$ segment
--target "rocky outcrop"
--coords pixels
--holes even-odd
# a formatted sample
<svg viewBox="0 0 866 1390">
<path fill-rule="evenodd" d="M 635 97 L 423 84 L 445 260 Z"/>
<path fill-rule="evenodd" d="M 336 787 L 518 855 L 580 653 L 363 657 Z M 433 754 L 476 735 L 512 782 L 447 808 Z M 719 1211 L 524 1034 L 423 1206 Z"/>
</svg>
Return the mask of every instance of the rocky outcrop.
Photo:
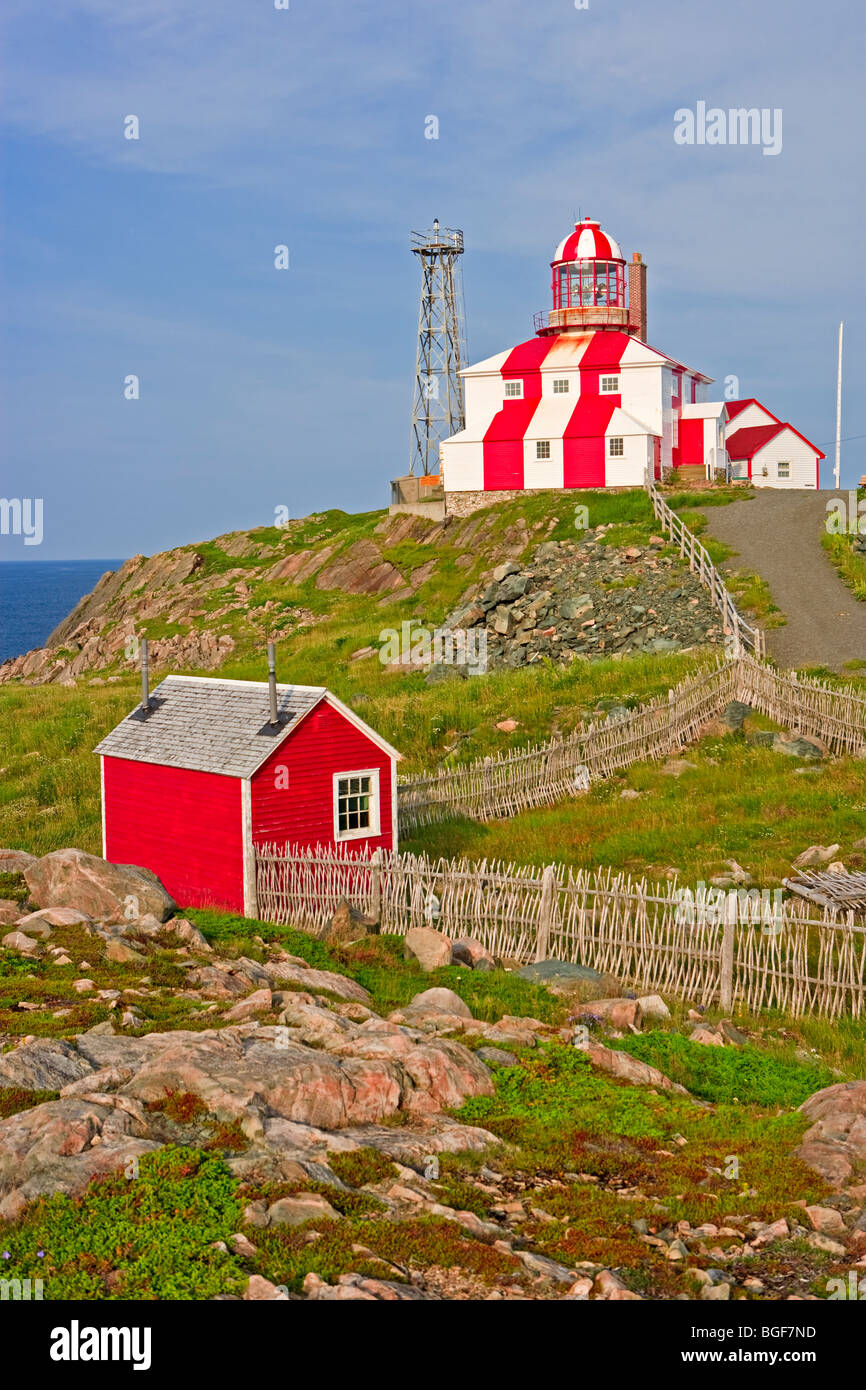
<svg viewBox="0 0 866 1390">
<path fill-rule="evenodd" d="M 545 542 L 536 549 L 530 565 L 522 566 L 513 561 L 494 570 L 489 585 L 450 615 L 446 625 L 455 629 L 486 630 L 488 665 L 515 667 L 547 657 L 560 662 L 638 651 L 655 653 L 724 642 L 720 619 L 698 579 L 683 570 L 677 556 L 662 553 L 664 540 L 656 536 L 647 548 L 604 545 L 606 528 L 599 527 L 580 542 Z"/>
<path fill-rule="evenodd" d="M 815 1093 L 800 1106 L 800 1112 L 812 1123 L 797 1151 L 797 1157 L 817 1172 L 832 1189 L 839 1191 L 845 1188 L 860 1170 L 866 1174 L 866 1081 L 858 1080 L 836 1084 Z"/>
<path fill-rule="evenodd" d="M 44 856 L 23 872 L 32 899 L 40 908 L 59 907 L 74 908 L 92 918 L 115 919 L 136 918 L 149 913 L 163 922 L 176 910 L 177 906 L 154 873 L 138 866 L 115 865 L 77 849 L 64 849 Z"/>
<path fill-rule="evenodd" d="M 60 1100 L 45 1102 L 0 1123 L 0 1216 L 9 1219 L 36 1197 L 50 1191 L 81 1192 L 93 1176 L 122 1166 L 131 1158 L 167 1142 L 159 1105 L 173 1092 L 199 1097 L 209 1114 L 226 1123 L 238 1122 L 253 1148 L 239 1164 L 279 1172 L 282 1163 L 316 1163 L 326 1156 L 332 1131 L 340 1135 L 336 1147 L 369 1145 L 381 1122 L 401 1111 L 422 1121 L 473 1096 L 492 1094 L 490 1070 L 464 1047 L 444 1039 L 432 1039 L 376 1018 L 372 1026 L 354 1023 L 312 1003 L 286 1012 L 284 1025 L 260 1027 L 255 1024 L 198 1032 L 153 1033 L 138 1038 L 91 1031 L 65 1043 L 36 1038 L 0 1056 L 0 1085 L 60 1091 Z M 454 1126 L 450 1141 L 464 1143 L 464 1127 Z M 424 1129 L 423 1152 L 430 1153 L 430 1138 Z M 361 1140 L 352 1139 L 352 1128 L 362 1127 Z M 312 1023 L 316 1047 L 301 1039 L 310 1037 Z"/>
</svg>

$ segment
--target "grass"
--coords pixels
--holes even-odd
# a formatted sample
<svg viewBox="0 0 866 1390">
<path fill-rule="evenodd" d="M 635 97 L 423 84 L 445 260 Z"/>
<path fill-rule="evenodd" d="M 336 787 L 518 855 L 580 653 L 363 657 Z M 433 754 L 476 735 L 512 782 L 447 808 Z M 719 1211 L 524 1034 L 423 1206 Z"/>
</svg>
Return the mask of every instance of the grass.
<svg viewBox="0 0 866 1390">
<path fill-rule="evenodd" d="M 826 1065 L 817 1061 L 813 1064 L 779 1057 L 753 1046 L 720 1048 L 693 1043 L 678 1033 L 656 1030 L 623 1039 L 619 1046 L 633 1056 L 655 1067 L 686 1088 L 693 1095 L 717 1102 L 751 1104 L 769 1107 L 795 1108 L 814 1092 L 834 1083 L 837 1079 Z"/>
<path fill-rule="evenodd" d="M 831 534 L 823 533 L 821 539 L 822 545 L 843 581 L 852 592 L 858 601 L 866 601 L 866 554 L 854 550 L 853 545 L 854 536 L 846 534 Z"/>
<path fill-rule="evenodd" d="M 665 773 L 663 763 L 640 763 L 625 773 L 593 786 L 589 793 L 554 806 L 525 811 L 510 819 L 480 823 L 458 819 L 431 824 L 403 841 L 401 848 L 437 856 L 499 859 L 538 864 L 554 861 L 588 870 L 600 864 L 661 878 L 669 867 L 677 868 L 685 882 L 697 884 L 725 871 L 725 859 L 736 858 L 761 886 L 773 886 L 789 873 L 792 860 L 811 842 L 841 843 L 840 856 L 850 868 L 862 867 L 866 857 L 849 849 L 861 836 L 866 803 L 866 763 L 852 758 L 832 759 L 815 771 L 798 775 L 799 759 L 748 743 L 744 736 L 705 737 L 681 755 L 694 766 L 676 778 Z M 638 791 L 636 799 L 622 799 L 622 790 Z"/>
</svg>

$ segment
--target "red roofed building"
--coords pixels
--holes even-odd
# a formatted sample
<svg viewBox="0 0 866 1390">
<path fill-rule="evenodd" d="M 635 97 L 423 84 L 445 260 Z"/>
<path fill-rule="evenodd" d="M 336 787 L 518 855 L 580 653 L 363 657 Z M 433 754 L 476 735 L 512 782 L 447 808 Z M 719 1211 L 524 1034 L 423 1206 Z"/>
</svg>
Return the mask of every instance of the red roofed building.
<svg viewBox="0 0 866 1390">
<path fill-rule="evenodd" d="M 725 434 L 732 479 L 750 479 L 753 485 L 800 489 L 820 487 L 820 460 L 826 456 L 792 426 L 776 419 L 756 401 L 728 402 L 728 414 L 734 414 Z M 752 423 L 759 411 L 765 418 L 764 422 Z"/>
<path fill-rule="evenodd" d="M 729 475 L 726 431 L 739 413 L 738 427 L 769 424 L 788 429 L 755 400 L 728 403 L 706 399 L 711 378 L 647 344 L 646 266 L 637 252 L 627 265 L 617 242 L 592 219 L 584 218 L 558 246 L 552 264 L 552 309 L 535 317 L 536 337 L 464 369 L 466 405 L 465 428 L 441 444 L 440 459 L 447 513 L 462 514 L 522 491 L 638 486 L 684 467 L 700 478 Z M 809 482 L 804 480 L 801 452 L 791 456 L 792 486 L 815 486 L 815 453 Z M 769 449 L 765 485 L 787 485 L 774 468 L 775 450 Z"/>
</svg>

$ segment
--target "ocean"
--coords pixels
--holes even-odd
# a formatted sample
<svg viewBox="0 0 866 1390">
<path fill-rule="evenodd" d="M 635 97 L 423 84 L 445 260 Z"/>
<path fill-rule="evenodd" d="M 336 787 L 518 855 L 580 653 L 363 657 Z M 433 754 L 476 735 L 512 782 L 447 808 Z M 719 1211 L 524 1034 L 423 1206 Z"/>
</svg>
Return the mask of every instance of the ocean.
<svg viewBox="0 0 866 1390">
<path fill-rule="evenodd" d="M 119 559 L 95 559 L 60 561 L 12 561 L 0 563 L 0 663 L 42 645 L 59 622 L 70 613 L 80 599 L 92 590 L 105 571 L 118 569 L 124 562 Z"/>
</svg>

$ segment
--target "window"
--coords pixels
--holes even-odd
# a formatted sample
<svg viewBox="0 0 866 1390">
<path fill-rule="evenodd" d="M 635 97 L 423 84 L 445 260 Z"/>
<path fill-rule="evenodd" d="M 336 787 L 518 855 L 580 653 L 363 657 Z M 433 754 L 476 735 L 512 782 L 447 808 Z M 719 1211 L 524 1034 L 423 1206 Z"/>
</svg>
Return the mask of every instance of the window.
<svg viewBox="0 0 866 1390">
<path fill-rule="evenodd" d="M 333 779 L 334 791 L 334 840 L 341 840 L 374 836 L 379 834 L 379 773 L 377 769 L 367 769 L 356 772 L 335 774 Z"/>
<path fill-rule="evenodd" d="M 505 381 L 504 394 L 506 398 L 522 398 L 523 394 L 523 381 Z"/>
<path fill-rule="evenodd" d="M 553 379 L 553 394 L 562 394 L 570 392 L 570 383 L 568 379 Z"/>
<path fill-rule="evenodd" d="M 671 395 L 672 399 L 677 397 L 679 394 L 679 379 L 676 374 L 672 374 L 671 379 Z"/>
<path fill-rule="evenodd" d="M 542 440 L 536 441 L 536 459 L 550 459 L 550 441 Z"/>
<path fill-rule="evenodd" d="M 618 375 L 603 375 L 600 379 L 600 393 L 604 394 L 611 393 L 618 393 L 620 389 L 620 380 Z"/>
<path fill-rule="evenodd" d="M 777 466 L 777 477 L 781 479 L 789 479 L 791 475 L 790 472 L 790 461 L 778 461 Z"/>
<path fill-rule="evenodd" d="M 621 437 L 611 437 L 608 442 L 609 446 L 608 451 L 610 457 L 624 457 L 624 439 Z"/>
</svg>

